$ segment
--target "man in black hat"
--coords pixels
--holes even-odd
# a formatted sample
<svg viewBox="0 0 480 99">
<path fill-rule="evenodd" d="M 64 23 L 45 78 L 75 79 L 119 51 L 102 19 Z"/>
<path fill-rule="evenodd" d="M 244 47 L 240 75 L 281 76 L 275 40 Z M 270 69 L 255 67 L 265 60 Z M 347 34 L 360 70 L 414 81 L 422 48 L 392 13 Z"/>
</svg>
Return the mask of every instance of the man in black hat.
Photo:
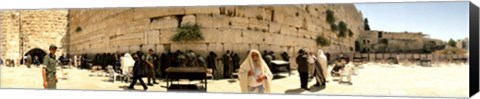
<svg viewBox="0 0 480 99">
<path fill-rule="evenodd" d="M 304 49 L 300 49 L 302 50 L 299 50 L 299 54 L 296 58 L 296 63 L 298 64 L 298 68 L 297 69 L 299 73 L 301 85 L 302 90 L 303 89 L 308 90 L 308 86 L 307 88 L 308 82 L 308 77 L 309 73 L 307 72 L 309 71 L 308 60 L 307 62 L 308 57 Z"/>
<path fill-rule="evenodd" d="M 43 85 L 45 89 L 56 89 L 56 84 L 58 81 L 57 77 L 56 76 L 56 67 L 57 63 L 55 55 L 57 48 L 55 45 L 51 45 L 49 48 L 50 53 L 49 54 L 45 56 L 43 63 L 42 73 L 43 79 Z"/>
</svg>

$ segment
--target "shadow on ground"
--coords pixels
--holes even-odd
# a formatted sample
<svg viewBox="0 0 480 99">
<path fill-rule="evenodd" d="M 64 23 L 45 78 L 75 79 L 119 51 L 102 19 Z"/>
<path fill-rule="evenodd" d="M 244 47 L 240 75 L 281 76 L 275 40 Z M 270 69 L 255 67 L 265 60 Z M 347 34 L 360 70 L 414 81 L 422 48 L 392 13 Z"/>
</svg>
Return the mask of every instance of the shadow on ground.
<svg viewBox="0 0 480 99">
<path fill-rule="evenodd" d="M 315 86 L 311 86 L 309 92 L 317 92 L 325 89 L 327 87 L 325 86 L 317 86 L 319 87 Z"/>
<path fill-rule="evenodd" d="M 304 89 L 298 88 L 296 89 L 290 89 L 285 91 L 285 94 L 299 94 L 305 91 Z"/>
</svg>

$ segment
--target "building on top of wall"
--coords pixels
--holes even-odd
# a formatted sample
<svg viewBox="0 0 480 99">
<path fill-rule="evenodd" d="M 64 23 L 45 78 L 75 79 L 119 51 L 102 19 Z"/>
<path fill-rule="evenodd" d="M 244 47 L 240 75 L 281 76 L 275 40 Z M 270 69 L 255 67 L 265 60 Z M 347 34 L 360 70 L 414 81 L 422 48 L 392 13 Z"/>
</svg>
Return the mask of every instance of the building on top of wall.
<svg viewBox="0 0 480 99">
<path fill-rule="evenodd" d="M 429 38 L 429 35 L 421 33 L 422 32 L 390 32 L 374 30 L 371 31 L 366 31 L 362 32 L 356 42 L 360 46 L 357 46 L 361 49 L 357 50 L 358 51 L 365 53 L 365 52 L 372 53 L 384 53 L 388 52 L 401 53 L 429 53 L 436 49 L 443 49 L 444 45 L 443 41 L 442 40 L 434 39 Z"/>
</svg>

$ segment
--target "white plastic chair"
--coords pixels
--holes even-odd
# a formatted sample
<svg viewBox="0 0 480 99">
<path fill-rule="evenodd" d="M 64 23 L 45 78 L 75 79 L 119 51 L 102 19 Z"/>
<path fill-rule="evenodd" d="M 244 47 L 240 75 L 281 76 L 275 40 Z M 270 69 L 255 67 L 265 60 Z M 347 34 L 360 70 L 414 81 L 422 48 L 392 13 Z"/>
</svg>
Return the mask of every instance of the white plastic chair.
<svg viewBox="0 0 480 99">
<path fill-rule="evenodd" d="M 111 77 L 113 78 L 113 82 L 114 84 L 117 79 L 117 77 L 121 77 L 125 76 L 116 72 L 115 71 L 113 67 L 114 66 L 109 65 L 108 67 L 107 65 L 107 70 L 110 78 Z"/>
</svg>

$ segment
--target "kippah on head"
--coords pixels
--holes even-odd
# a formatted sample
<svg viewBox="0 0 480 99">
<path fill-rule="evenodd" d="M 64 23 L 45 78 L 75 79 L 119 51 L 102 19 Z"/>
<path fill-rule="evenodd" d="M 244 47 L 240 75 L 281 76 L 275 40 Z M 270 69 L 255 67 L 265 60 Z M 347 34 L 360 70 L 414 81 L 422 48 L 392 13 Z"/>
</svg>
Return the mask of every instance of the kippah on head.
<svg viewBox="0 0 480 99">
<path fill-rule="evenodd" d="M 300 53 L 304 53 L 306 51 L 304 49 L 300 49 L 299 52 Z"/>
</svg>

